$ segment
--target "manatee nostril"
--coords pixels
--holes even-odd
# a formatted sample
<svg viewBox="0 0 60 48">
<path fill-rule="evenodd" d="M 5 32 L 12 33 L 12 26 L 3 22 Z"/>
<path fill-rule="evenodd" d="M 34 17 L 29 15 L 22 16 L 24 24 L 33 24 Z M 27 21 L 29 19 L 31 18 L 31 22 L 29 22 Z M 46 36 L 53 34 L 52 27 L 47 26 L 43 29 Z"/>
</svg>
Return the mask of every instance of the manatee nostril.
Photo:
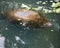
<svg viewBox="0 0 60 48">
<path fill-rule="evenodd" d="M 49 21 L 48 26 L 52 26 L 52 22 L 51 24 Z"/>
<path fill-rule="evenodd" d="M 53 26 L 51 25 L 53 24 L 49 22 L 45 24 L 44 25 L 44 26 L 49 27 Z"/>
</svg>

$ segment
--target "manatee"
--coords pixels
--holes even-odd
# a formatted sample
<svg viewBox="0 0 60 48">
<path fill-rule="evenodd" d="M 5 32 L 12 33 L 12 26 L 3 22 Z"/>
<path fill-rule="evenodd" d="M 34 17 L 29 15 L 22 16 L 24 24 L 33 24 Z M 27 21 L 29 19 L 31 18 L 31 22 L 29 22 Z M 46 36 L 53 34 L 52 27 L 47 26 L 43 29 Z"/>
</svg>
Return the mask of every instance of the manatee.
<svg viewBox="0 0 60 48">
<path fill-rule="evenodd" d="M 19 22 L 20 25 L 25 26 L 29 26 L 42 27 L 50 27 L 52 25 L 51 22 L 50 22 L 43 16 L 38 12 L 33 10 L 23 9 L 16 9 L 12 10 L 7 10 L 4 14 L 7 18 L 8 19 L 11 21 L 12 21 L 16 22 L 15 21 Z"/>
</svg>

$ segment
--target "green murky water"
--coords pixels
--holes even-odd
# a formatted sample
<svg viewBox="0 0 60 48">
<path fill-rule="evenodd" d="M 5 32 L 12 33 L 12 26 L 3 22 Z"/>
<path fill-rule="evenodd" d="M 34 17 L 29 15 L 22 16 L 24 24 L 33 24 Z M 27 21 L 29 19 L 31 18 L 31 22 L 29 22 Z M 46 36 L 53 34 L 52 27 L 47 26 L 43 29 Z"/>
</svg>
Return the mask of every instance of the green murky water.
<svg viewBox="0 0 60 48">
<path fill-rule="evenodd" d="M 0 48 L 59 48 L 60 44 L 59 41 L 60 43 L 60 14 L 54 13 L 46 13 L 48 14 L 41 12 L 46 18 L 50 20 L 53 25 L 51 27 L 47 28 L 46 27 L 44 28 L 33 28 L 27 29 L 24 27 L 19 26 L 14 24 L 10 22 L 6 19 L 5 19 L 1 13 L 2 11 L 2 13 L 7 10 L 13 8 L 14 8 L 15 4 L 17 7 L 18 8 L 19 8 L 21 4 L 22 3 L 27 4 L 31 4 L 33 8 L 34 7 L 39 5 L 35 5 L 37 4 L 35 2 L 39 0 L 33 0 L 35 1 L 31 0 L 25 0 L 27 1 L 23 0 L 15 0 L 11 1 L 13 0 L 6 0 L 4 1 L 0 1 L 1 5 L 0 3 Z M 13 4 L 13 1 L 17 1 L 16 2 L 16 3 Z M 18 7 L 17 4 L 17 3 L 20 3 Z M 48 4 L 47 6 L 49 6 Z M 1 3 L 2 2 L 4 3 Z"/>
</svg>

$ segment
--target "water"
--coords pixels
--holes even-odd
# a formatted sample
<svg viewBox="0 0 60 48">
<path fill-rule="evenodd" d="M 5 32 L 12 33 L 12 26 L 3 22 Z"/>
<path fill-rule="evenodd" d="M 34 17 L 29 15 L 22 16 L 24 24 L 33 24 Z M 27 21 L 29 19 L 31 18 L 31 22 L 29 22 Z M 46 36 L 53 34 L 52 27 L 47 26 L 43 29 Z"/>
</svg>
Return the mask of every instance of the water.
<svg viewBox="0 0 60 48">
<path fill-rule="evenodd" d="M 3 3 L 0 4 L 0 48 L 59 48 L 60 44 L 59 42 L 60 42 L 59 36 L 60 37 L 60 22 L 59 19 L 60 19 L 60 14 L 57 14 L 57 13 L 48 13 L 48 14 L 41 12 L 46 18 L 48 18 L 48 20 L 50 20 L 52 22 L 53 25 L 50 27 L 48 29 L 47 27 L 44 28 L 43 26 L 42 28 L 31 28 L 30 29 L 27 27 L 27 28 L 20 26 L 17 24 L 16 25 L 8 21 L 7 19 L 5 19 L 1 13 L 3 13 L 5 11 L 9 9 L 12 9 L 12 8 L 16 9 L 16 8 L 19 8 L 20 7 L 21 3 L 26 3 L 27 4 L 26 2 L 28 1 L 24 2 L 24 0 L 21 1 L 14 0 L 14 1 L 17 1 L 16 3 L 13 4 L 11 0 L 9 1 L 6 0 L 6 1 L 4 1 Z M 33 1 L 32 2 L 30 0 L 28 0 L 29 3 L 30 4 L 32 3 L 32 7 L 34 7 L 33 5 L 35 4 L 36 1 L 34 1 L 34 3 L 32 3 Z M 17 2 L 20 2 L 20 4 L 17 6 Z M 14 4 L 16 4 L 16 6 Z M 14 7 L 13 7 L 14 6 Z M 15 8 L 14 8 L 15 7 Z"/>
</svg>

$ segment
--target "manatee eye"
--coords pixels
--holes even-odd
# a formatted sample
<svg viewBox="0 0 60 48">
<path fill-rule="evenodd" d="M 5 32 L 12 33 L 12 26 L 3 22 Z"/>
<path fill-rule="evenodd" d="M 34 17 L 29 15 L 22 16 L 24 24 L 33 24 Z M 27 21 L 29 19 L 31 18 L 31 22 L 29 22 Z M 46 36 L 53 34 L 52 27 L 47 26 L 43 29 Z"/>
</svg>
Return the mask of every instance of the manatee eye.
<svg viewBox="0 0 60 48">
<path fill-rule="evenodd" d="M 20 22 L 20 25 L 24 24 L 22 23 L 24 22 Z"/>
</svg>

